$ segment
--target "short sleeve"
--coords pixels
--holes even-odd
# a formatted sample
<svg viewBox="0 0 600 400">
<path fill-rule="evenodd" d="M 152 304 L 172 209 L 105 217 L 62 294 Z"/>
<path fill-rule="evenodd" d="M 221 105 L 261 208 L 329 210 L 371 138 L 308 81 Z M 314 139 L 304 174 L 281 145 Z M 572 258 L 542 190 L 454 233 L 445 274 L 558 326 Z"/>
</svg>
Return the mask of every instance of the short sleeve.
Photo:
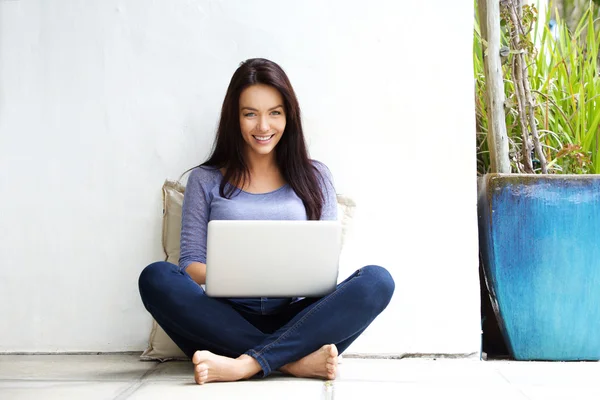
<svg viewBox="0 0 600 400">
<path fill-rule="evenodd" d="M 182 224 L 180 242 L 180 252 L 179 267 L 185 268 L 194 262 L 206 263 L 207 228 L 210 214 L 210 205 L 209 192 L 206 187 L 209 183 L 207 174 L 211 173 L 201 167 L 192 171 L 187 182 L 182 208 Z"/>
<path fill-rule="evenodd" d="M 337 220 L 337 197 L 333 182 L 333 177 L 328 167 L 324 164 L 317 161 L 312 162 L 320 173 L 319 182 L 324 198 L 324 202 L 320 220 Z"/>
</svg>

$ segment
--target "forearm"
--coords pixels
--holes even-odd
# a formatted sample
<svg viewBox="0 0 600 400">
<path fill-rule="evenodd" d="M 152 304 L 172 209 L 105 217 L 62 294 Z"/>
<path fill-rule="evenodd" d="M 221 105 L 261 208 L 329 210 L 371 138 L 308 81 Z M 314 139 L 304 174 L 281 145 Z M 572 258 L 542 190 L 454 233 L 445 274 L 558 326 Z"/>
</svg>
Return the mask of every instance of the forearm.
<svg viewBox="0 0 600 400">
<path fill-rule="evenodd" d="M 200 285 L 205 284 L 206 278 L 206 264 L 198 262 L 192 262 L 186 269 L 186 271 L 193 280 Z"/>
</svg>

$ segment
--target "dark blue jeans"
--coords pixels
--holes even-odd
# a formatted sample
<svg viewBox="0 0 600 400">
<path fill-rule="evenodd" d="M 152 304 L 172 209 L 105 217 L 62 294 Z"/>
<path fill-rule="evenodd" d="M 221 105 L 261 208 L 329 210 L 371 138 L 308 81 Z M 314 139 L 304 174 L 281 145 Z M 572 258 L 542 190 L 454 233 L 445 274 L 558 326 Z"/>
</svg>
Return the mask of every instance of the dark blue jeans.
<svg viewBox="0 0 600 400">
<path fill-rule="evenodd" d="M 256 359 L 262 368 L 262 376 L 267 376 L 272 372 L 315 351 L 325 344 L 335 344 L 340 354 L 354 341 L 387 306 L 394 292 L 395 284 L 388 271 L 378 266 L 367 266 L 358 270 L 343 282 L 339 284 L 334 292 L 322 298 L 307 298 L 279 307 L 280 311 L 268 315 L 239 308 L 231 300 L 208 297 L 201 286 L 194 282 L 186 272 L 177 266 L 166 262 L 156 262 L 145 268 L 139 277 L 139 288 L 143 304 L 157 322 L 190 359 L 196 350 L 208 350 L 217 354 L 233 358 L 246 354 Z"/>
</svg>

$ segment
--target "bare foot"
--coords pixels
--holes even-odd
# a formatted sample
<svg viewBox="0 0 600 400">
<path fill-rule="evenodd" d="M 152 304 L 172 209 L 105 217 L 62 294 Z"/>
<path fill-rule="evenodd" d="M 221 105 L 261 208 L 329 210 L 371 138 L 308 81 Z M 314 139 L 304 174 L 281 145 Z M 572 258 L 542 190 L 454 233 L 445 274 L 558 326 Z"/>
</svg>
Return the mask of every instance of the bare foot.
<svg viewBox="0 0 600 400">
<path fill-rule="evenodd" d="M 196 351 L 193 356 L 192 361 L 194 365 L 194 374 L 196 383 L 201 385 L 205 383 L 214 382 L 230 382 L 250 378 L 259 372 L 261 368 L 257 361 L 248 355 L 243 355 L 236 359 L 217 355 L 208 351 Z"/>
<path fill-rule="evenodd" d="M 332 380 L 336 378 L 338 359 L 338 350 L 334 344 L 328 344 L 330 345 L 325 345 L 318 350 L 295 362 L 288 364 L 281 368 L 282 373 L 293 375 L 297 377 L 310 378 L 316 378 Z"/>
</svg>

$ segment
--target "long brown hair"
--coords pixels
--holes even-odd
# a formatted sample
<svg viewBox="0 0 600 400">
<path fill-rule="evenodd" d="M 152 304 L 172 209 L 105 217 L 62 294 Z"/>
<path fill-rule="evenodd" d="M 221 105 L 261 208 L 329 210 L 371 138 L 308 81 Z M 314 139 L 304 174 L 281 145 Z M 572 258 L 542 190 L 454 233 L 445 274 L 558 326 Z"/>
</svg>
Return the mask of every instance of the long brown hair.
<svg viewBox="0 0 600 400">
<path fill-rule="evenodd" d="M 260 58 L 255 58 L 244 61 L 235 72 L 231 80 L 224 99 L 215 141 L 211 156 L 202 165 L 227 169 L 220 186 L 220 195 L 230 199 L 237 189 L 244 186 L 250 178 L 249 168 L 244 156 L 244 145 L 239 120 L 239 99 L 243 89 L 256 84 L 264 84 L 276 88 L 283 96 L 286 119 L 286 126 L 283 134 L 275 149 L 277 164 L 284 178 L 303 202 L 309 220 L 316 220 L 320 219 L 324 201 L 324 195 L 318 181 L 324 178 L 309 157 L 302 129 L 299 104 L 291 83 L 282 68 L 274 62 Z M 231 182 L 233 186 L 226 188 L 227 182 Z"/>
</svg>

